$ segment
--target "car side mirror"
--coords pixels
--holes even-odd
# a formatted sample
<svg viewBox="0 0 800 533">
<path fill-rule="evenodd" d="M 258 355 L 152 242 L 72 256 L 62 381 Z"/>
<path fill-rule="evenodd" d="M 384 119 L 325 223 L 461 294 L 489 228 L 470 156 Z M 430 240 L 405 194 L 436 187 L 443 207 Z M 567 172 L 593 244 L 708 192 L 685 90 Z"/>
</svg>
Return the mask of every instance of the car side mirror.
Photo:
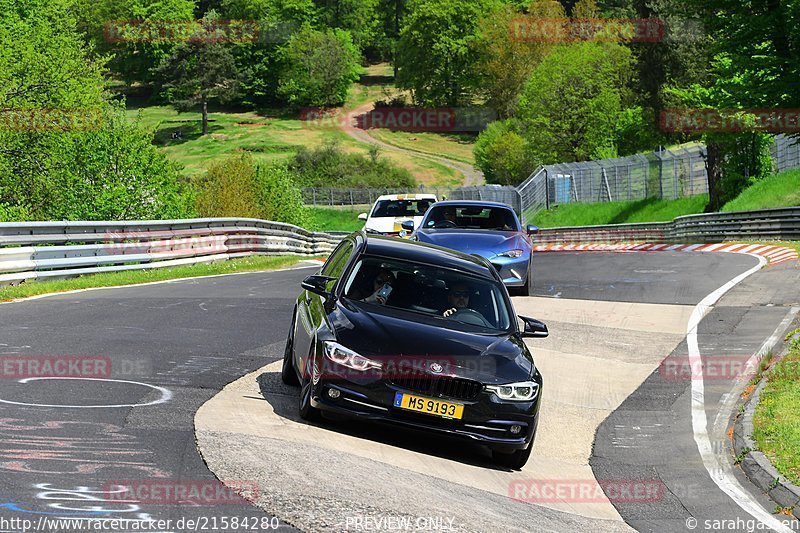
<svg viewBox="0 0 800 533">
<path fill-rule="evenodd" d="M 405 230 L 409 232 L 413 232 L 414 230 L 414 221 L 412 220 L 406 220 L 402 222 L 401 223 L 401 227 Z"/>
<path fill-rule="evenodd" d="M 522 337 L 535 338 L 545 338 L 549 336 L 549 331 L 546 325 L 542 321 L 524 316 L 518 316 L 524 323 L 524 330 L 521 335 Z"/>
<path fill-rule="evenodd" d="M 330 294 L 327 289 L 327 286 L 329 282 L 336 279 L 327 276 L 317 275 L 313 275 L 304 279 L 301 283 L 302 288 L 310 292 L 328 298 Z"/>
<path fill-rule="evenodd" d="M 526 231 L 528 235 L 533 235 L 538 234 L 540 229 L 537 226 L 533 225 L 529 225 L 526 227 Z"/>
<path fill-rule="evenodd" d="M 368 214 L 366 213 L 362 213 L 358 215 L 358 219 L 364 221 L 366 221 L 368 218 Z"/>
</svg>

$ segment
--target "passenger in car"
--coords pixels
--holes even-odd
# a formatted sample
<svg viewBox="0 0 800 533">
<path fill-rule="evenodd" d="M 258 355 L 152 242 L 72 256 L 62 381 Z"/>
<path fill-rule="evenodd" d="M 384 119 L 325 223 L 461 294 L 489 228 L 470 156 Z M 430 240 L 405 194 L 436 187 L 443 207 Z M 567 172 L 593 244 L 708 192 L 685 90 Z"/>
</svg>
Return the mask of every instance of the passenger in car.
<svg viewBox="0 0 800 533">
<path fill-rule="evenodd" d="M 394 274 L 387 269 L 380 269 L 370 285 L 364 287 L 351 296 L 355 299 L 360 300 L 370 303 L 376 303 L 381 305 L 385 305 L 396 281 Z"/>
</svg>

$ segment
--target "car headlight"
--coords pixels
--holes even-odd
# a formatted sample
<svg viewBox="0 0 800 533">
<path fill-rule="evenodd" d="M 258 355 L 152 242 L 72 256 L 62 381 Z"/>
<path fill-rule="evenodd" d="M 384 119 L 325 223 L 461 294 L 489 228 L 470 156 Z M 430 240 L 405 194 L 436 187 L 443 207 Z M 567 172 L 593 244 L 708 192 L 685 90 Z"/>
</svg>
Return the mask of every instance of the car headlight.
<svg viewBox="0 0 800 533">
<path fill-rule="evenodd" d="M 529 381 L 530 382 L 524 382 L 501 385 L 486 385 L 485 388 L 488 392 L 492 392 L 499 398 L 503 400 L 514 401 L 531 401 L 538 395 L 539 387 L 538 383 Z"/>
<path fill-rule="evenodd" d="M 504 252 L 498 254 L 499 257 L 518 258 L 520 257 L 524 254 L 524 250 L 520 249 L 513 249 L 515 250 L 511 250 Z"/>
<path fill-rule="evenodd" d="M 324 341 L 324 351 L 327 358 L 332 361 L 340 365 L 359 371 L 365 371 L 373 369 L 381 369 L 381 363 L 369 359 L 335 342 L 329 341 Z"/>
</svg>

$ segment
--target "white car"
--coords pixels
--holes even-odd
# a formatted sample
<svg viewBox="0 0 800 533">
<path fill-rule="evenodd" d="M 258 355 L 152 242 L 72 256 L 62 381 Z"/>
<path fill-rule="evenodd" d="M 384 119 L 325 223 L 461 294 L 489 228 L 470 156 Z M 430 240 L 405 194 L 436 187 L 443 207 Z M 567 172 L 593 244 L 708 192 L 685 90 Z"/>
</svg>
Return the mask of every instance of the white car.
<svg viewBox="0 0 800 533">
<path fill-rule="evenodd" d="M 406 237 L 408 232 L 401 227 L 402 222 L 413 220 L 415 228 L 419 226 L 428 208 L 438 200 L 434 194 L 402 194 L 400 195 L 385 195 L 378 198 L 372 208 L 370 214 L 365 213 L 359 214 L 359 219 L 365 221 L 364 230 L 371 233 L 394 236 Z"/>
</svg>

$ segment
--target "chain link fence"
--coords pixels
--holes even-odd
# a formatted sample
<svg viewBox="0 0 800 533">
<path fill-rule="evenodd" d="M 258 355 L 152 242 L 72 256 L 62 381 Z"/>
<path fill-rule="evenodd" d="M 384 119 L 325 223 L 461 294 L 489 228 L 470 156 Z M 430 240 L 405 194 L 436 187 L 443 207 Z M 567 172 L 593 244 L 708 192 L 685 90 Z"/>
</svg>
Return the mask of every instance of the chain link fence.
<svg viewBox="0 0 800 533">
<path fill-rule="evenodd" d="M 771 149 L 771 153 L 776 171 L 780 172 L 791 169 L 800 168 L 800 137 L 790 137 L 783 135 L 778 135 Z"/>
<path fill-rule="evenodd" d="M 708 193 L 707 177 L 705 164 L 706 152 L 704 145 L 696 144 L 644 154 L 612 159 L 541 166 L 524 182 L 518 186 L 524 218 L 530 219 L 538 213 L 554 204 L 643 200 L 647 198 L 674 199 Z"/>
<path fill-rule="evenodd" d="M 308 187 L 302 189 L 302 194 L 305 205 L 317 207 L 344 207 L 367 206 L 372 205 L 379 196 L 393 194 L 434 194 L 440 200 L 451 195 L 453 189 L 444 187 L 394 188 L 330 188 Z"/>
<path fill-rule="evenodd" d="M 532 220 L 535 215 L 555 204 L 642 200 L 648 198 L 675 199 L 708 193 L 705 146 L 697 143 L 679 147 L 612 159 L 549 165 L 537 168 L 526 181 L 516 187 L 493 185 L 454 188 L 421 186 L 415 189 L 366 189 L 306 188 L 302 190 L 304 201 L 307 205 L 327 207 L 372 205 L 379 196 L 386 194 L 406 194 L 433 193 L 439 199 L 496 201 L 512 205 L 524 220 Z M 800 167 L 800 138 L 778 135 L 771 149 L 775 170 L 779 172 Z"/>
</svg>

